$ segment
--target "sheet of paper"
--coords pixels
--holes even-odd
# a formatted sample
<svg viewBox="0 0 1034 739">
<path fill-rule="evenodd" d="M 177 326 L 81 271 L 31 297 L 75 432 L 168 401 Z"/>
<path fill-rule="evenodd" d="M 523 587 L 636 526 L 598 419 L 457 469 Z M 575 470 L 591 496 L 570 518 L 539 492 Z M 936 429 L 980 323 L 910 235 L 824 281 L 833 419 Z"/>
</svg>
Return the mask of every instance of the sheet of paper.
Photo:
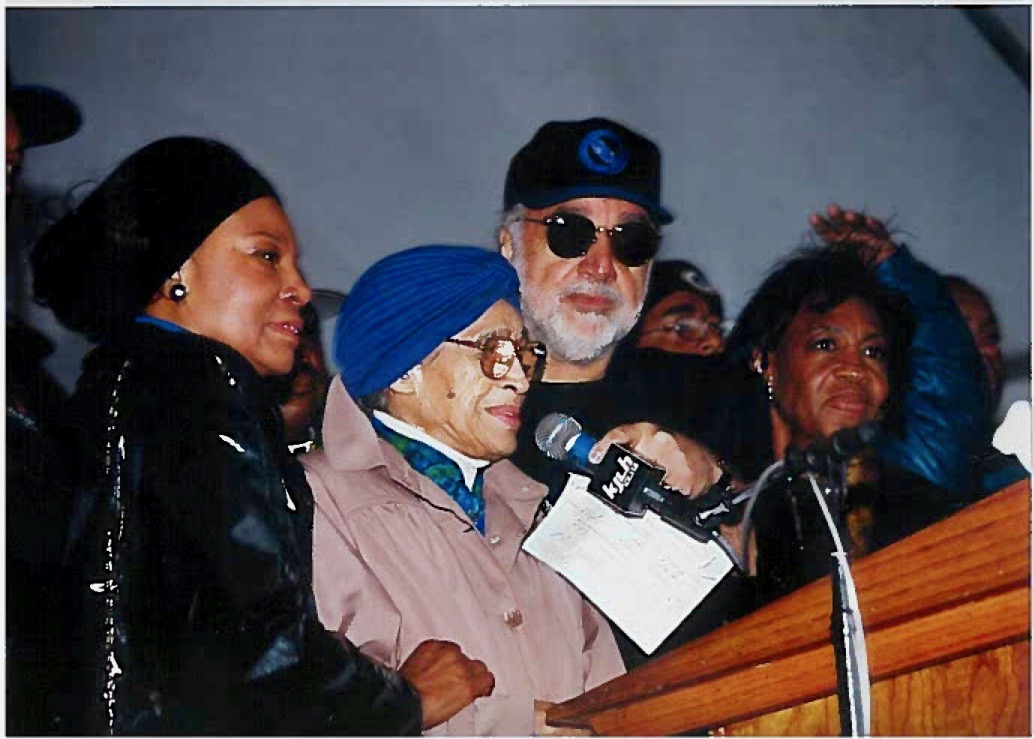
<svg viewBox="0 0 1034 739">
<path fill-rule="evenodd" d="M 732 568 L 732 562 L 715 542 L 701 543 L 669 525 L 652 512 L 639 519 L 624 517 L 587 491 L 588 478 L 572 474 L 557 503 L 522 546 L 525 550 L 561 574 L 608 616 L 645 652 L 652 653 Z"/>
</svg>

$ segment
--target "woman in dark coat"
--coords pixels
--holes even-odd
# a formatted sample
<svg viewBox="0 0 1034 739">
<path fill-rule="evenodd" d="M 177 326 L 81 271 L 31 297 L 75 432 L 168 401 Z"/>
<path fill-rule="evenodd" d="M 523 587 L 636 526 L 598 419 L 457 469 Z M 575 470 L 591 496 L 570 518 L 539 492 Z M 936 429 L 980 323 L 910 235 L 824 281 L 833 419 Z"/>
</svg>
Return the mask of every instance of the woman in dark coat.
<svg viewBox="0 0 1034 739">
<path fill-rule="evenodd" d="M 263 383 L 265 377 L 290 371 L 310 291 L 300 273 L 294 235 L 272 186 L 231 148 L 209 140 L 182 137 L 159 140 L 132 154 L 73 212 L 54 225 L 32 254 L 36 297 L 66 325 L 100 344 L 86 359 L 67 417 L 76 432 L 85 527 L 75 537 L 84 568 L 85 607 L 79 636 L 86 656 L 82 714 L 86 733 L 415 734 L 440 706 L 437 698 L 428 701 L 428 661 L 448 674 L 469 676 L 469 693 L 491 690 L 490 679 L 452 645 L 431 642 L 422 657 L 396 673 L 375 664 L 321 629 L 311 589 L 312 496 L 299 465 L 288 455 L 279 414 Z M 470 702 L 462 695 L 455 710 Z"/>
<path fill-rule="evenodd" d="M 742 480 L 756 480 L 773 460 L 783 459 L 791 446 L 802 450 L 842 429 L 879 419 L 888 441 L 900 426 L 899 412 L 914 321 L 905 296 L 882 285 L 856 254 L 838 250 L 804 249 L 776 267 L 745 306 L 729 339 L 727 360 L 731 366 L 701 439 L 724 458 Z M 809 482 L 800 475 L 791 481 L 780 479 L 759 494 L 753 517 L 757 548 L 757 580 L 762 604 L 829 573 L 831 540 Z M 922 477 L 869 454 L 848 467 L 847 523 L 853 555 L 859 556 L 896 541 L 954 511 L 962 504 Z"/>
</svg>

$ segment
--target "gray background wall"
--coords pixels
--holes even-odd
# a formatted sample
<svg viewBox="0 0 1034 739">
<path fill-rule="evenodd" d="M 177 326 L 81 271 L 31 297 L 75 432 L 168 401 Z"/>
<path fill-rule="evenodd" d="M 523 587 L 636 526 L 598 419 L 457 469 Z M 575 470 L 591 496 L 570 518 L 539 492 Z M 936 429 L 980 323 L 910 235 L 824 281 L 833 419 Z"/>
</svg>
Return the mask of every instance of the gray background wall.
<svg viewBox="0 0 1034 739">
<path fill-rule="evenodd" d="M 304 268 L 313 286 L 346 290 L 364 268 L 382 255 L 420 242 L 492 243 L 507 160 L 544 120 L 608 115 L 646 133 L 662 145 L 665 201 L 678 215 L 665 237 L 665 255 L 695 259 L 724 292 L 733 317 L 771 263 L 806 236 L 806 216 L 831 201 L 892 217 L 918 255 L 940 270 L 965 273 L 988 290 L 1001 315 L 1007 352 L 1030 352 L 1030 92 L 958 10 L 944 7 L 540 7 L 428 7 L 9 9 L 6 14 L 7 58 L 16 82 L 46 84 L 67 92 L 80 103 L 86 122 L 76 138 L 28 153 L 26 191 L 44 200 L 88 179 L 99 180 L 123 157 L 153 138 L 181 132 L 215 136 L 235 145 L 277 183 L 302 244 Z M 28 306 L 29 317 L 60 344 L 49 366 L 70 385 L 86 345 L 55 324 L 48 312 Z M 1029 48 L 1029 7 L 1015 6 L 1000 10 Z M 1028 378 L 1007 385 L 1006 401 L 1031 395 Z"/>
</svg>

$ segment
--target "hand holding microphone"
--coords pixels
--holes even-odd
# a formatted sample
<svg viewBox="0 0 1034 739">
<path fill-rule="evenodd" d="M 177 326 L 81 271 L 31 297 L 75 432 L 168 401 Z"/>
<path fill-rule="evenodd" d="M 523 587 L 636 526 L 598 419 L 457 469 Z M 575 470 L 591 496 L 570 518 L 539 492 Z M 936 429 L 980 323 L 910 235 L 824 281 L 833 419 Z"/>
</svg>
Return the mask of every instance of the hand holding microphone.
<svg viewBox="0 0 1034 739">
<path fill-rule="evenodd" d="M 681 493 L 695 497 L 705 492 L 721 478 L 723 472 L 715 456 L 701 445 L 684 436 L 666 431 L 653 423 L 636 423 L 620 426 L 606 433 L 595 445 L 589 456 L 590 460 L 599 463 L 611 444 L 618 444 L 627 448 L 651 463 L 665 470 L 664 484 Z"/>
<path fill-rule="evenodd" d="M 628 438 L 642 442 L 642 437 L 658 427 L 648 424 L 639 424 L 616 430 L 599 441 L 584 433 L 576 420 L 563 414 L 553 413 L 542 419 L 536 428 L 535 439 L 539 448 L 551 458 L 568 464 L 588 474 L 590 478 L 589 490 L 597 497 L 627 515 L 642 516 L 647 508 L 653 510 L 669 523 L 697 539 L 707 540 L 720 523 L 739 518 L 727 498 L 730 492 L 723 484 L 721 491 L 706 481 L 705 494 L 694 500 L 664 484 L 665 470 L 642 458 L 636 453 L 618 444 L 611 444 L 605 440 Z M 677 443 L 671 435 L 665 434 L 655 447 L 671 453 L 670 445 Z M 707 470 L 713 475 L 712 465 L 721 479 L 721 469 L 709 460 Z M 678 464 L 689 466 L 685 457 L 679 452 Z M 602 458 L 598 455 L 602 448 L 606 450 Z"/>
<path fill-rule="evenodd" d="M 670 433 L 651 423 L 638 423 L 619 426 L 597 440 L 583 431 L 580 423 L 569 416 L 559 413 L 550 413 L 540 421 L 535 432 L 536 445 L 550 458 L 567 462 L 592 473 L 602 461 L 612 444 L 617 444 L 635 453 L 637 458 L 662 471 L 665 486 L 685 495 L 696 496 L 706 491 L 719 480 L 723 472 L 715 457 L 702 446 L 682 435 Z"/>
</svg>

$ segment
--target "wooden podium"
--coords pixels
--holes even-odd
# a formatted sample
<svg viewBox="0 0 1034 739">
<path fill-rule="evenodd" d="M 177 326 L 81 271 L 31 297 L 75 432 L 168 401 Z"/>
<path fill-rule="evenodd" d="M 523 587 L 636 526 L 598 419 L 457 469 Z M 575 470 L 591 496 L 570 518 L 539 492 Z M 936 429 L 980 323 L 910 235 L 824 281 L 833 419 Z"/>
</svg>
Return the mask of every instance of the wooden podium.
<svg viewBox="0 0 1034 739">
<path fill-rule="evenodd" d="M 1031 487 L 1025 480 L 891 546 L 862 559 L 852 566 L 865 630 L 872 687 L 872 734 L 877 735 L 1031 735 L 1030 676 Z M 587 728 L 606 735 L 652 735 L 705 731 L 715 734 L 769 735 L 839 735 L 835 665 L 830 635 L 831 589 L 829 576 L 575 699 L 551 707 L 546 717 L 550 725 Z"/>
</svg>

